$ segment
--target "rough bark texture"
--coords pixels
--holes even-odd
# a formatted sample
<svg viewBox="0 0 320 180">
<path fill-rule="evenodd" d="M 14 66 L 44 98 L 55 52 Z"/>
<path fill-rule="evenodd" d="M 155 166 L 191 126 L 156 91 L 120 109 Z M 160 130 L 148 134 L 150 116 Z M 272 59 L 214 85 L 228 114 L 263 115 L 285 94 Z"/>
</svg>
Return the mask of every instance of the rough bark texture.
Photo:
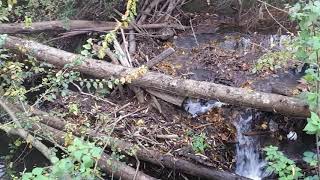
<svg viewBox="0 0 320 180">
<path fill-rule="evenodd" d="M 116 160 L 111 157 L 107 154 L 103 153 L 98 162 L 98 166 L 102 171 L 106 172 L 110 175 L 112 175 L 120 179 L 128 180 L 132 180 L 135 175 L 136 174 L 136 179 L 139 180 L 155 180 L 157 179 L 152 177 L 148 175 L 147 175 L 140 171 L 136 172 L 136 170 L 122 162 Z M 63 146 L 65 144 L 65 140 L 64 137 L 66 137 L 66 133 L 53 128 L 43 124 L 41 124 L 40 127 L 37 125 L 32 126 L 32 130 L 37 131 L 41 131 L 45 134 L 51 134 L 56 142 L 61 145 Z"/>
<path fill-rule="evenodd" d="M 75 31 L 73 32 L 68 32 L 66 35 L 70 36 L 75 35 L 86 33 L 93 31 L 101 32 L 105 31 L 109 31 L 114 29 L 116 25 L 116 22 L 100 21 L 73 20 L 67 22 L 59 21 L 51 21 L 35 22 L 31 24 L 31 27 L 25 27 L 25 23 L 10 23 L 6 24 L 4 23 L 0 24 L 0 33 L 6 34 L 31 33 L 46 31 Z M 151 24 L 139 25 L 140 28 L 151 29 L 156 29 L 160 28 L 169 27 L 176 29 L 180 29 L 184 30 L 186 27 L 179 25 L 163 23 L 157 24 Z M 130 26 L 126 29 L 133 29 Z"/>
<path fill-rule="evenodd" d="M 146 89 L 146 91 L 154 96 L 159 98 L 165 101 L 178 106 L 181 107 L 182 107 L 182 105 L 185 99 L 185 97 L 181 96 L 174 95 L 166 93 L 161 92 L 159 91 L 155 91 L 150 89 Z"/>
<path fill-rule="evenodd" d="M 16 23 L 4 24 L 0 24 L 0 33 L 8 34 L 25 33 L 29 33 L 53 30 L 57 31 L 70 30 L 74 30 L 88 28 L 104 28 L 104 30 L 111 30 L 116 26 L 116 22 L 99 22 L 80 20 L 71 20 L 67 22 L 59 21 L 51 21 L 35 22 L 31 24 L 31 27 L 25 27 L 25 23 Z"/>
<path fill-rule="evenodd" d="M 77 136 L 82 136 L 82 134 L 88 135 L 90 139 L 94 140 L 98 140 L 102 137 L 108 137 L 109 141 L 108 148 L 116 148 L 121 150 L 122 152 L 132 156 L 132 154 L 128 154 L 128 152 L 132 152 L 132 149 L 136 149 L 136 154 L 139 159 L 148 162 L 161 166 L 168 168 L 174 169 L 181 172 L 195 176 L 210 179 L 214 179 L 221 180 L 219 179 L 238 180 L 246 180 L 247 178 L 242 177 L 232 173 L 228 172 L 211 169 L 203 166 L 192 163 L 183 159 L 178 158 L 171 155 L 165 155 L 157 151 L 149 149 L 142 148 L 138 148 L 133 144 L 116 138 L 110 137 L 104 134 L 94 132 L 93 130 L 88 129 L 86 132 L 74 131 L 72 133 Z M 63 120 L 59 118 L 51 116 L 47 113 L 34 108 L 30 108 L 26 107 L 30 111 L 31 115 L 35 115 L 39 117 L 41 123 L 46 125 L 40 127 L 47 127 L 52 133 L 56 129 L 60 131 L 56 131 L 55 135 L 58 137 L 65 137 L 60 135 L 62 132 L 61 131 L 67 131 L 67 123 Z M 15 105 L 7 103 L 12 109 L 17 109 L 15 112 L 24 111 L 24 108 L 19 105 Z M 53 127 L 49 129 L 47 126 Z"/>
<path fill-rule="evenodd" d="M 269 111 L 293 116 L 304 117 L 309 117 L 310 113 L 307 104 L 298 99 L 279 95 L 254 91 L 245 89 L 226 86 L 208 82 L 181 79 L 166 75 L 154 72 L 148 72 L 142 77 L 132 81 L 132 85 L 152 89 L 182 96 L 207 99 L 216 99 L 220 101 L 234 105 L 256 108 L 265 111 Z M 107 78 L 111 76 L 119 78 L 136 71 L 137 69 L 133 68 L 129 68 L 109 63 L 88 58 L 84 58 L 79 55 L 74 54 L 61 50 L 40 44 L 33 41 L 29 41 L 14 37 L 8 36 L 4 44 L 4 48 L 15 50 L 24 53 L 29 53 L 39 60 L 47 62 L 61 68 L 66 64 L 80 58 L 83 58 L 83 63 L 73 68 L 75 70 L 100 78 Z"/>
<path fill-rule="evenodd" d="M 175 50 L 174 49 L 170 47 L 154 58 L 147 62 L 147 64 L 146 64 L 148 68 L 151 68 L 157 64 L 164 60 L 175 52 Z"/>
</svg>

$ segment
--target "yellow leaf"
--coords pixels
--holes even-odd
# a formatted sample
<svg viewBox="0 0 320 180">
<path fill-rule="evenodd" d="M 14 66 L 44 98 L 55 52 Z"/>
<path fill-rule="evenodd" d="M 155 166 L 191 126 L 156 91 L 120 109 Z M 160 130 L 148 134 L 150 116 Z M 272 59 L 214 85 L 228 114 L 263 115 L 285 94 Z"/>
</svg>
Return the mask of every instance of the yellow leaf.
<svg viewBox="0 0 320 180">
<path fill-rule="evenodd" d="M 123 76 L 120 80 L 121 85 L 122 84 L 125 84 L 126 81 L 124 77 Z"/>
<path fill-rule="evenodd" d="M 261 126 L 261 128 L 265 130 L 266 128 L 267 130 L 268 126 L 266 122 L 264 122 Z"/>
<path fill-rule="evenodd" d="M 139 119 L 136 123 L 136 126 L 143 126 L 144 124 L 144 120 L 143 119 Z"/>
<path fill-rule="evenodd" d="M 26 139 L 26 141 L 29 145 L 29 142 L 31 145 L 32 141 L 32 137 L 33 138 L 29 133 Z"/>
</svg>

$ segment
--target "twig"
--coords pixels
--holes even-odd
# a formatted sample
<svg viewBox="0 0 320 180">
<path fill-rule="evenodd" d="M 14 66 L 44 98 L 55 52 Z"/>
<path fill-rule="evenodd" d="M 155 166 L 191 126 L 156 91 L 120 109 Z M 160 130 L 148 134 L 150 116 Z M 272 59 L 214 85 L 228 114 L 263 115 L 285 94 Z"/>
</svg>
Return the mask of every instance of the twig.
<svg viewBox="0 0 320 180">
<path fill-rule="evenodd" d="M 115 110 L 110 114 L 112 114 L 116 113 L 129 106 L 130 104 L 131 106 L 131 102 L 128 103 L 119 108 Z"/>
<path fill-rule="evenodd" d="M 133 67 L 132 64 L 132 62 L 130 54 L 128 48 L 128 41 L 127 43 L 124 33 L 124 31 L 121 27 L 120 29 L 124 45 L 125 50 L 127 55 L 127 59 L 130 65 L 129 67 Z"/>
<path fill-rule="evenodd" d="M 276 20 L 272 14 L 268 9 L 266 4 L 264 4 L 265 6 L 265 8 L 272 19 L 282 28 L 288 32 L 286 33 L 292 34 L 290 35 L 294 34 L 291 32 L 279 22 Z"/>
<path fill-rule="evenodd" d="M 22 128 L 22 126 L 20 122 L 16 117 L 14 113 L 5 103 L 5 102 L 0 99 L 0 106 L 5 110 L 16 125 L 17 126 L 19 127 L 17 128 Z"/>
<path fill-rule="evenodd" d="M 208 124 L 204 124 L 193 128 L 195 131 L 195 129 L 199 129 L 207 126 L 213 125 L 213 123 L 206 123 Z"/>
<path fill-rule="evenodd" d="M 97 100 L 98 100 L 108 103 L 113 106 L 117 106 L 118 105 L 114 103 L 105 99 L 95 96 L 95 95 L 83 92 L 79 86 L 73 82 L 71 83 L 79 90 L 80 94 L 86 95 L 94 98 Z"/>
<path fill-rule="evenodd" d="M 129 33 L 130 33 L 129 36 L 129 52 L 132 56 L 136 51 L 136 43 L 135 39 L 134 30 L 130 30 Z"/>
<path fill-rule="evenodd" d="M 29 133 L 25 130 L 21 128 L 15 129 L 17 128 L 6 128 L 5 130 L 8 134 L 17 135 L 24 139 L 39 151 L 53 164 L 52 158 L 56 156 L 55 155 L 53 151 L 52 151 L 46 146 L 41 142 L 35 138 Z"/>
<path fill-rule="evenodd" d="M 137 175 L 139 171 L 140 165 L 140 161 L 135 153 L 134 155 L 137 162 L 136 168 L 136 172 L 134 176 L 133 180 L 136 180 Z"/>
<path fill-rule="evenodd" d="M 178 135 L 174 134 L 171 134 L 167 135 L 156 135 L 156 138 L 163 139 L 177 139 L 180 137 Z"/>
<path fill-rule="evenodd" d="M 138 25 L 142 24 L 146 19 L 147 18 L 147 14 L 151 14 L 150 13 L 159 3 L 163 1 L 164 0 L 154 0 L 145 8 L 147 9 L 143 10 L 143 14 L 139 19 L 137 22 Z"/>
<path fill-rule="evenodd" d="M 168 57 L 174 53 L 176 51 L 172 48 L 169 48 L 167 49 L 158 55 L 147 62 L 147 64 L 146 64 L 149 69 L 155 65 Z"/>
<path fill-rule="evenodd" d="M 257 0 L 258 2 L 263 3 L 263 4 L 271 7 L 285 13 L 289 14 L 290 13 L 284 10 L 274 6 L 266 2 L 261 0 Z"/>
<path fill-rule="evenodd" d="M 192 23 L 192 19 L 190 19 L 190 24 L 193 35 L 196 43 L 199 48 L 199 44 L 195 33 L 193 27 Z"/>
<path fill-rule="evenodd" d="M 131 65 L 128 60 L 125 53 L 121 47 L 121 46 L 117 39 L 114 39 L 114 48 L 119 60 L 121 65 L 127 67 L 131 67 Z"/>
<path fill-rule="evenodd" d="M 21 137 L 31 144 L 37 149 L 52 163 L 53 163 L 52 158 L 56 156 L 55 155 L 53 151 L 52 151 L 46 146 L 38 140 L 25 130 L 23 129 L 19 121 L 16 117 L 13 111 L 7 106 L 5 102 L 0 99 L 0 104 L 3 109 L 8 113 L 10 117 L 13 121 L 18 127 L 17 129 L 13 128 L 3 127 L 3 128 L 8 134 L 17 135 Z"/>
<path fill-rule="evenodd" d="M 125 118 L 130 116 L 147 108 L 145 107 L 141 108 L 140 108 L 135 111 L 128 114 L 120 117 L 112 124 L 112 128 L 110 132 L 109 133 L 110 136 L 113 132 L 116 126 L 119 122 Z"/>
<path fill-rule="evenodd" d="M 168 21 L 171 16 L 172 11 L 173 11 L 176 6 L 178 2 L 176 2 L 173 0 L 171 0 L 166 12 L 166 15 L 164 20 L 167 21 Z"/>
</svg>

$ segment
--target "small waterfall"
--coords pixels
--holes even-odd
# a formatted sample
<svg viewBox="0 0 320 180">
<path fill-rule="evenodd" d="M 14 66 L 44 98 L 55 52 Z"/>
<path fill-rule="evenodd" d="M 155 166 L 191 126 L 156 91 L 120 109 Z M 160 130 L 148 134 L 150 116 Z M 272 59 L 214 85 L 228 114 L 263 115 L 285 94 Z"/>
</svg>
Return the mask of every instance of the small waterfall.
<svg viewBox="0 0 320 180">
<path fill-rule="evenodd" d="M 237 135 L 238 143 L 236 149 L 236 174 L 249 178 L 256 180 L 260 180 L 263 176 L 264 178 L 263 167 L 265 166 L 265 162 L 261 159 L 259 154 L 258 149 L 260 145 L 257 137 L 251 136 L 244 136 L 242 133 L 250 130 L 253 117 L 251 114 L 244 114 L 239 117 L 238 121 L 234 122 L 237 130 Z"/>
</svg>

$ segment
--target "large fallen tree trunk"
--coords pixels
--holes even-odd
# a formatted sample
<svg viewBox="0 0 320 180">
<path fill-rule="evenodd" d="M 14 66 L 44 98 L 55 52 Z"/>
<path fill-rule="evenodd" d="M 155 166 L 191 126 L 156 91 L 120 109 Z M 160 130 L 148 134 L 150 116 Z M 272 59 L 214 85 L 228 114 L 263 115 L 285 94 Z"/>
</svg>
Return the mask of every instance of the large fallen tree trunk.
<svg viewBox="0 0 320 180">
<path fill-rule="evenodd" d="M 32 23 L 30 27 L 26 27 L 24 23 L 16 23 L 4 24 L 0 24 L 0 33 L 8 34 L 25 33 L 29 33 L 53 30 L 58 31 L 70 30 L 74 30 L 88 28 L 105 28 L 105 30 L 112 30 L 116 26 L 116 22 L 104 22 L 80 20 L 71 20 L 67 22 L 61 21 L 50 21 L 36 22 Z"/>
<path fill-rule="evenodd" d="M 310 113 L 307 104 L 299 99 L 280 95 L 260 92 L 245 89 L 226 86 L 213 83 L 182 79 L 155 72 L 147 72 L 141 77 L 132 81 L 131 85 L 152 89 L 182 96 L 207 99 L 214 99 L 234 105 L 256 108 L 265 111 L 280 113 L 286 115 L 301 117 L 309 117 Z M 4 48 L 15 50 L 22 53 L 29 53 L 39 60 L 52 64 L 58 67 L 63 67 L 67 64 L 72 62 L 81 56 L 54 48 L 32 41 L 25 40 L 16 37 L 8 36 L 4 44 Z M 125 67 L 119 65 L 115 65 L 106 62 L 88 58 L 82 58 L 84 62 L 79 65 L 72 67 L 72 69 L 77 70 L 83 73 L 94 76 L 98 78 L 107 78 L 112 76 L 117 78 L 124 77 L 138 71 L 138 69 Z"/>
<path fill-rule="evenodd" d="M 41 118 L 42 123 L 39 124 L 35 122 L 30 125 L 30 130 L 37 133 L 34 134 L 42 133 L 45 137 L 49 137 L 55 139 L 54 143 L 58 143 L 59 145 L 64 146 L 65 142 L 66 133 L 62 131 L 56 129 L 45 124 L 49 124 L 51 123 L 46 123 L 49 119 L 53 121 L 53 123 L 58 123 L 59 125 L 64 124 L 65 127 L 67 124 L 61 120 L 57 118 L 53 117 L 53 118 L 48 114 L 39 110 L 34 109 L 32 114 L 28 111 L 33 109 L 28 106 L 23 107 L 23 106 L 17 104 L 13 104 L 3 99 L 1 99 L 4 103 L 6 107 L 10 108 L 10 112 L 17 114 L 26 113 L 27 111 L 27 116 L 36 114 L 37 116 Z M 156 179 L 140 171 L 136 170 L 129 166 L 124 163 L 117 160 L 105 153 L 102 153 L 97 165 L 102 171 L 107 173 L 120 179 L 131 180 L 131 179 L 144 180 L 156 180 Z M 10 133 L 17 135 L 24 137 L 23 138 L 30 139 L 31 143 L 40 151 L 44 149 L 39 143 L 37 139 L 36 140 L 37 144 L 34 144 L 33 139 L 26 134 L 24 129 L 18 129 L 12 128 Z M 47 154 L 50 152 L 42 152 L 42 154 Z M 46 157 L 50 160 L 51 158 Z"/>
<path fill-rule="evenodd" d="M 75 129 L 71 132 L 75 135 L 80 137 L 84 135 L 88 136 L 93 141 L 101 140 L 101 136 L 108 140 L 107 145 L 108 148 L 115 148 L 128 155 L 132 157 L 132 149 L 135 149 L 138 159 L 168 168 L 174 169 L 178 171 L 198 177 L 210 179 L 246 180 L 249 178 L 242 177 L 232 173 L 218 170 L 210 169 L 201 165 L 197 165 L 183 159 L 170 155 L 166 155 L 154 150 L 143 148 L 137 148 L 134 144 L 115 138 L 109 136 L 101 133 L 98 133 L 93 130 L 89 129 L 80 131 Z M 39 117 L 41 123 L 51 127 L 58 130 L 67 132 L 68 131 L 67 127 L 73 127 L 73 125 L 64 121 L 64 120 L 50 115 L 47 113 L 34 108 L 31 108 L 27 106 L 23 107 L 17 104 L 17 105 L 6 102 L 7 106 L 8 106 L 16 112 L 24 112 L 26 109 L 30 115 Z"/>
<path fill-rule="evenodd" d="M 102 153 L 97 165 L 102 171 L 108 173 L 108 175 L 117 177 L 117 178 L 126 180 L 130 180 L 134 179 L 139 180 L 156 180 L 156 178 L 150 176 L 140 171 L 137 171 L 133 168 L 129 166 L 124 163 L 119 161 L 105 153 Z M 56 142 L 62 146 L 65 144 L 65 138 L 67 135 L 65 132 L 57 130 L 46 125 L 42 124 L 40 128 L 39 125 L 33 125 L 31 129 L 39 134 L 39 130 L 40 131 L 45 135 L 51 134 Z"/>
<path fill-rule="evenodd" d="M 89 32 L 94 31 L 100 32 L 113 30 L 117 24 L 116 22 L 100 21 L 73 20 L 72 20 L 66 22 L 62 21 L 50 21 L 36 22 L 32 23 L 30 27 L 26 27 L 24 23 L 10 23 L 6 24 L 4 23 L 0 24 L 0 33 L 7 34 L 28 33 L 32 33 L 46 31 L 79 31 L 74 34 L 80 34 Z M 185 27 L 180 25 L 171 24 L 163 23 L 157 24 L 151 24 L 139 25 L 139 28 L 151 29 L 166 28 L 170 27 L 177 29 L 185 29 Z M 131 29 L 134 28 L 130 26 L 125 29 Z"/>
</svg>

